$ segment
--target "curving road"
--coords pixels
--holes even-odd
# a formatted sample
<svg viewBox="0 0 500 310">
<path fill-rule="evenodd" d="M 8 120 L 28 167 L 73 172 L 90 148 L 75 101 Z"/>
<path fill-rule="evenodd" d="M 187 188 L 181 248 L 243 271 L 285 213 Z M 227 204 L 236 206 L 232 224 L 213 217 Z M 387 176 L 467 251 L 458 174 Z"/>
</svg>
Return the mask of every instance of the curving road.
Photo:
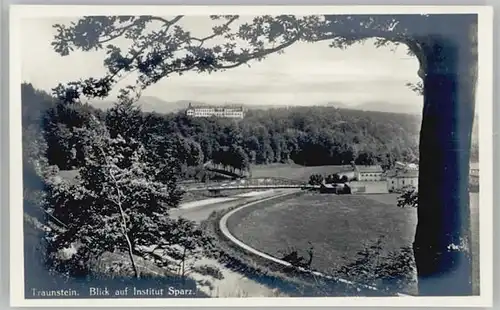
<svg viewBox="0 0 500 310">
<path fill-rule="evenodd" d="M 198 288 L 213 297 L 287 297 L 276 289 L 247 278 L 243 275 L 227 268 L 216 260 L 205 258 L 195 264 L 202 265 L 206 264 L 215 266 L 219 268 L 223 275 L 223 279 L 219 280 L 194 272 L 189 276 L 198 281 L 208 280 L 215 289 L 213 290 L 205 286 L 201 286 Z M 270 190 L 264 192 L 238 195 L 226 198 L 219 199 L 218 203 L 216 199 L 209 199 L 181 205 L 179 209 L 174 209 L 169 212 L 171 217 L 175 218 L 182 217 L 195 221 L 199 223 L 209 217 L 212 212 L 230 208 L 245 202 L 250 202 L 280 195 L 284 190 Z"/>
<path fill-rule="evenodd" d="M 196 202 L 194 204 L 188 203 L 180 206 L 179 208 L 170 210 L 169 213 L 172 218 L 182 217 L 199 223 L 209 217 L 212 212 L 223 210 L 233 207 L 246 202 L 248 203 L 271 197 L 277 196 L 286 191 L 286 190 L 273 189 L 273 190 L 262 191 L 253 193 L 254 195 L 245 194 L 233 196 L 225 198 L 216 199 L 208 199 Z"/>
</svg>

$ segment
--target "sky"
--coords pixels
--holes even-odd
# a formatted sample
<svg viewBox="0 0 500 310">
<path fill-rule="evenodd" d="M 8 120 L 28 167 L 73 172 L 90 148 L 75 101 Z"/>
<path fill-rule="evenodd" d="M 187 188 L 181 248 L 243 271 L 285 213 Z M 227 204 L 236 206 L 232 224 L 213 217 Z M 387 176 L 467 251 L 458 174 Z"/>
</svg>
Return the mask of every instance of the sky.
<svg viewBox="0 0 500 310">
<path fill-rule="evenodd" d="M 386 102 L 392 104 L 422 107 L 422 97 L 410 90 L 405 84 L 418 82 L 418 63 L 416 59 L 406 54 L 406 49 L 403 45 L 395 50 L 388 48 L 375 48 L 371 41 L 342 50 L 328 47 L 328 42 L 308 43 L 297 43 L 286 49 L 283 55 L 272 55 L 261 62 L 251 62 L 250 67 L 242 66 L 222 72 L 207 74 L 188 73 L 182 76 L 173 76 L 163 80 L 145 90 L 142 95 L 154 96 L 166 101 L 191 100 L 217 104 L 232 103 L 266 105 L 312 105 L 339 102 L 346 106 L 353 106 L 373 102 Z M 22 80 L 31 83 L 37 88 L 49 91 L 60 82 L 66 82 L 84 77 L 101 76 L 105 71 L 103 65 L 104 51 L 78 52 L 63 57 L 54 52 L 50 44 L 55 33 L 52 25 L 56 23 L 70 23 L 70 19 L 39 18 L 23 20 L 21 44 L 22 58 Z M 185 18 L 181 25 L 195 34 L 202 34 L 211 28 L 212 21 L 206 17 L 192 17 Z"/>
</svg>

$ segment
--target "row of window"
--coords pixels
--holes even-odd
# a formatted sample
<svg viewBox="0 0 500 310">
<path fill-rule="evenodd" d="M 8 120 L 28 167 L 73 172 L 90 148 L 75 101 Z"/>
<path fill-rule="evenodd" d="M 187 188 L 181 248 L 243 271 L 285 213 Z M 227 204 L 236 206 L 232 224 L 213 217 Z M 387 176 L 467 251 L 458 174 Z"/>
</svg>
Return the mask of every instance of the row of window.
<svg viewBox="0 0 500 310">
<path fill-rule="evenodd" d="M 188 112 L 202 113 L 240 113 L 244 112 L 240 109 L 192 109 L 188 110 Z"/>
<path fill-rule="evenodd" d="M 189 111 L 188 110 L 187 115 L 204 116 L 209 116 L 213 115 L 218 116 L 243 116 L 243 112 L 209 112 Z"/>
<path fill-rule="evenodd" d="M 196 112 L 194 113 L 188 113 L 188 115 L 214 115 L 218 116 L 231 115 L 242 115 L 244 114 L 240 112 L 238 113 L 200 113 Z"/>
<path fill-rule="evenodd" d="M 193 115 L 215 115 L 219 116 L 228 115 L 243 115 L 243 113 L 242 112 L 238 112 L 222 113 L 212 113 L 202 112 L 200 113 L 197 112 L 193 113 L 187 113 Z"/>
<path fill-rule="evenodd" d="M 244 116 L 242 113 L 238 114 L 221 114 L 221 115 L 210 113 L 198 113 L 192 114 L 194 113 L 189 113 L 186 115 L 196 117 L 209 117 L 213 116 L 218 117 L 239 118 L 243 118 Z"/>
<path fill-rule="evenodd" d="M 406 182 L 406 185 L 415 185 L 416 181 L 412 179 L 413 180 L 411 180 L 408 182 Z M 402 182 L 402 185 L 405 185 L 405 180 L 403 178 Z M 391 180 L 393 181 L 390 183 L 395 184 L 395 180 Z"/>
<path fill-rule="evenodd" d="M 370 176 L 375 177 L 380 176 L 381 173 L 361 173 L 361 176 Z"/>
</svg>

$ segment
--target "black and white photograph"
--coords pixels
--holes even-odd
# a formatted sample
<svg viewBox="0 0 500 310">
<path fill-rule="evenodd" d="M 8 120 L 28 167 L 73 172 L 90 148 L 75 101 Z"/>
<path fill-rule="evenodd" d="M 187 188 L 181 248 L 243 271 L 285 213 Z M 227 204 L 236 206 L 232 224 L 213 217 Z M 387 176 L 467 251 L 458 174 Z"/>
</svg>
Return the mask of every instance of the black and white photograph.
<svg viewBox="0 0 500 310">
<path fill-rule="evenodd" d="M 44 6 L 14 5 L 10 7 L 10 222 L 11 306 L 297 306 L 488 306 L 492 304 L 492 213 L 492 11 L 489 7 L 331 6 Z"/>
</svg>

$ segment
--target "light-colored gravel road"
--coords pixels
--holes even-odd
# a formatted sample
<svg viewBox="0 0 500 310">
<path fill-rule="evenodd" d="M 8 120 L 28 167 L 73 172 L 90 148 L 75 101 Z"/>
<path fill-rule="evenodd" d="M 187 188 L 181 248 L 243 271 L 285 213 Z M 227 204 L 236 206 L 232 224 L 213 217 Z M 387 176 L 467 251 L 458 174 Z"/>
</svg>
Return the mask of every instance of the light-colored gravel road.
<svg viewBox="0 0 500 310">
<path fill-rule="evenodd" d="M 169 213 L 172 218 L 184 217 L 185 218 L 193 221 L 200 222 L 208 218 L 212 212 L 228 209 L 244 202 L 250 202 L 259 199 L 263 199 L 283 192 L 283 190 L 266 190 L 264 191 L 258 191 L 227 197 L 203 199 L 203 200 L 191 202 L 185 204 L 181 204 L 179 208 L 170 210 Z"/>
<path fill-rule="evenodd" d="M 287 297 L 276 290 L 249 279 L 244 276 L 225 267 L 217 261 L 209 258 L 197 261 L 194 265 L 211 265 L 219 268 L 224 278 L 221 280 L 214 279 L 194 272 L 189 276 L 196 280 L 201 281 L 208 280 L 212 287 L 206 286 L 199 287 L 200 290 L 214 297 L 274 297 L 278 296 Z M 287 190 L 267 190 L 265 191 L 259 191 L 237 195 L 231 197 L 216 199 L 207 199 L 186 204 L 177 209 L 169 211 L 171 218 L 185 217 L 184 218 L 195 221 L 199 223 L 209 217 L 212 212 L 228 209 L 244 202 L 250 202 L 274 196 L 277 196 Z"/>
</svg>

